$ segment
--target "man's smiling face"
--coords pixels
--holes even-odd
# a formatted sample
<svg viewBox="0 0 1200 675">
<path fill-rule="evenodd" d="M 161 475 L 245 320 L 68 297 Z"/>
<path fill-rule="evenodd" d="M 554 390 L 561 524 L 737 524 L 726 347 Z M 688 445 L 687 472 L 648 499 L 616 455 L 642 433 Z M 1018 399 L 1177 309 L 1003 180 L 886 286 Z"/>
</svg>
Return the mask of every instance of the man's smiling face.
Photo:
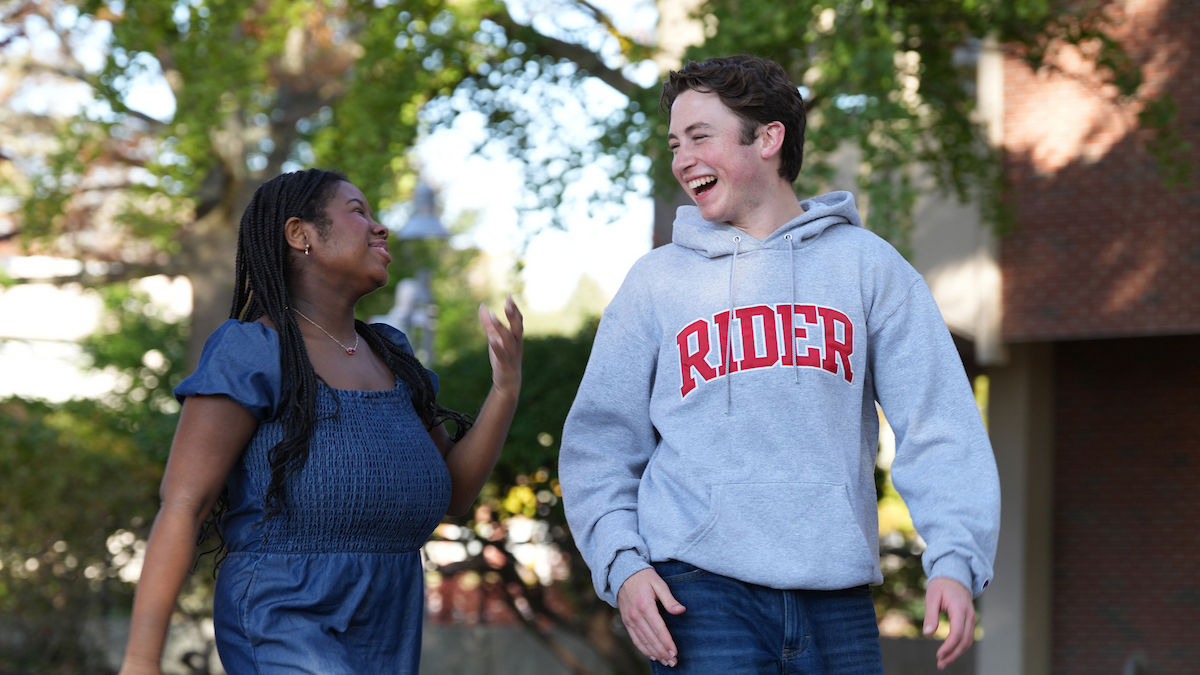
<svg viewBox="0 0 1200 675">
<path fill-rule="evenodd" d="M 717 94 L 686 90 L 677 97 L 672 105 L 668 141 L 673 154 L 672 169 L 677 180 L 700 209 L 701 217 L 710 222 L 722 222 L 738 225 L 745 221 L 761 200 L 763 190 L 775 168 L 761 156 L 758 139 L 747 145 L 742 142 L 743 121 L 721 101 Z"/>
</svg>

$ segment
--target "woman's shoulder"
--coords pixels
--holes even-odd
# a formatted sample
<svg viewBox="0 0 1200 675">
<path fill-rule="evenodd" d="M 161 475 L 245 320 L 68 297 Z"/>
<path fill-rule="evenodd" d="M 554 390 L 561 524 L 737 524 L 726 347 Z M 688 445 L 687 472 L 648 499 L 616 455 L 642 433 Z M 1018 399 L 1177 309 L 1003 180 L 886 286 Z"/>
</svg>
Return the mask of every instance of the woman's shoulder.
<svg viewBox="0 0 1200 675">
<path fill-rule="evenodd" d="M 275 330 L 260 322 L 243 322 L 231 319 L 224 322 L 207 339 L 197 369 L 175 389 L 175 396 L 181 400 L 188 396 L 203 395 L 224 395 L 241 404 L 262 420 L 272 417 L 281 392 L 281 371 L 279 357 L 279 338 Z"/>
<path fill-rule="evenodd" d="M 210 363 L 226 368 L 244 368 L 254 370 L 273 367 L 277 372 L 279 365 L 279 335 L 273 328 L 261 322 L 244 322 L 234 319 L 227 320 L 209 335 L 205 343 L 197 371 Z"/>
<path fill-rule="evenodd" d="M 415 354 L 410 342 L 405 333 L 394 327 L 385 323 L 373 323 L 368 325 L 384 338 L 402 350 L 410 354 Z"/>
<path fill-rule="evenodd" d="M 278 333 L 265 317 L 257 321 L 242 321 L 235 319 L 228 319 L 212 332 L 206 342 L 206 347 L 210 344 L 219 344 L 230 343 L 242 345 L 271 346 L 277 350 L 279 341 Z"/>
</svg>

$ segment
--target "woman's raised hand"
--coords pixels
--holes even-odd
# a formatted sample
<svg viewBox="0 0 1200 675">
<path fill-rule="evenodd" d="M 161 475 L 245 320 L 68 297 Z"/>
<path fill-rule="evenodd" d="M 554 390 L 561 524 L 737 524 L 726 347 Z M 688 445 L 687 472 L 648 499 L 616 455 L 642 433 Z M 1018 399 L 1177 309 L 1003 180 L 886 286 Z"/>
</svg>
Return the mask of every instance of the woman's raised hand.
<svg viewBox="0 0 1200 675">
<path fill-rule="evenodd" d="M 521 386 L 521 372 L 523 349 L 523 316 L 510 294 L 505 302 L 505 313 L 509 324 L 507 328 L 485 305 L 481 304 L 479 311 L 480 320 L 486 334 L 489 346 L 489 356 L 493 373 L 493 388 L 498 393 L 516 398 Z"/>
<path fill-rule="evenodd" d="M 494 467 L 503 446 L 518 403 L 521 380 L 523 323 L 522 315 L 510 295 L 504 305 L 509 325 L 505 326 L 487 307 L 481 304 L 479 311 L 480 321 L 486 333 L 493 376 L 493 385 L 474 425 L 461 440 L 443 450 L 451 476 L 452 492 L 447 514 L 464 515 L 474 503 L 485 481 Z M 442 426 L 436 432 L 446 439 L 439 447 L 450 441 Z"/>
</svg>

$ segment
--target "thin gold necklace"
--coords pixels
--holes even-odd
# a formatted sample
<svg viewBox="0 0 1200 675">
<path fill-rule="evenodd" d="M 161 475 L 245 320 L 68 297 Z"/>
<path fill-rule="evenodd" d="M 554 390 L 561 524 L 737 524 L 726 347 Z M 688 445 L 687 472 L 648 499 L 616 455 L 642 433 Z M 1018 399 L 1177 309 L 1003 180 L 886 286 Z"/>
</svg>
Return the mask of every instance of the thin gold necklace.
<svg viewBox="0 0 1200 675">
<path fill-rule="evenodd" d="M 314 321 L 295 308 L 290 308 L 297 314 L 316 327 L 328 336 L 332 340 L 345 350 L 347 354 L 351 356 L 355 354 L 359 343 L 360 336 L 356 333 L 356 339 L 353 347 L 348 347 L 335 337 Z"/>
</svg>

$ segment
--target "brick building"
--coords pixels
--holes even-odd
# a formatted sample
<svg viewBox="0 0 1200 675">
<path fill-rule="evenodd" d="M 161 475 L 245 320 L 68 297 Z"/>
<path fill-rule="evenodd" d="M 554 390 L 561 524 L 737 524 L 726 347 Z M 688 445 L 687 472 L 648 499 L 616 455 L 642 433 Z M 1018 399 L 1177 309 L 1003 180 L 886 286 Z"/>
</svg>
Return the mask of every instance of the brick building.
<svg viewBox="0 0 1200 675">
<path fill-rule="evenodd" d="M 993 48 L 980 62 L 981 107 L 990 124 L 992 142 L 1002 146 L 1018 228 L 998 241 L 974 221 L 971 210 L 932 201 L 924 205 L 914 243 L 916 265 L 927 278 L 954 334 L 969 342 L 964 359 L 991 379 L 989 425 L 1003 484 L 1003 524 L 995 581 L 980 603 L 985 635 L 975 652 L 979 675 L 1200 674 L 1200 531 L 1189 522 L 1200 494 L 1200 181 L 1169 190 L 1137 127 L 1140 103 L 1118 102 L 1075 51 L 1063 49 L 1052 58 L 1053 69 L 1035 74 L 1018 59 Z M 1145 69 L 1144 98 L 1170 92 L 1179 105 L 1178 124 L 1200 175 L 1200 7 L 1192 0 L 1129 0 L 1109 3 L 1121 44 Z"/>
</svg>

